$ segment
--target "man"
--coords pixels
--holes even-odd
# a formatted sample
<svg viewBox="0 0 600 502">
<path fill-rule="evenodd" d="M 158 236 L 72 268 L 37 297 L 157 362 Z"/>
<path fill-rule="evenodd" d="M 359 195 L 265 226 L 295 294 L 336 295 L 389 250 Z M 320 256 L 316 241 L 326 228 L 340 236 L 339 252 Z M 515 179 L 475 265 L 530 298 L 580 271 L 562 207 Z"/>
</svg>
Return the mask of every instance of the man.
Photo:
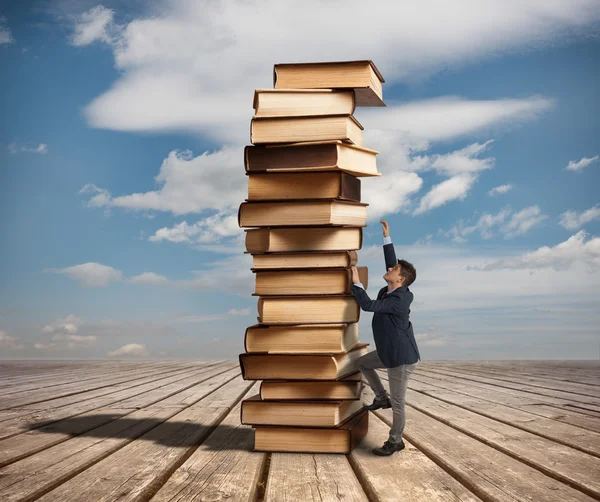
<svg viewBox="0 0 600 502">
<path fill-rule="evenodd" d="M 372 450 L 376 455 L 389 456 L 405 447 L 402 438 L 405 422 L 405 395 L 409 377 L 420 358 L 420 356 L 409 317 L 413 295 L 408 288 L 416 278 L 416 270 L 412 264 L 404 260 L 397 260 L 389 232 L 388 221 L 382 220 L 384 240 L 384 255 L 387 271 L 383 277 L 388 285 L 379 291 L 376 300 L 371 300 L 360 281 L 356 267 L 352 267 L 352 293 L 363 310 L 373 312 L 372 327 L 376 350 L 361 357 L 358 361 L 358 367 L 375 393 L 375 398 L 372 404 L 364 407 L 371 411 L 383 408 L 393 408 L 393 424 L 390 430 L 389 437 L 382 447 Z M 375 369 L 387 367 L 391 399 L 385 389 Z"/>
</svg>

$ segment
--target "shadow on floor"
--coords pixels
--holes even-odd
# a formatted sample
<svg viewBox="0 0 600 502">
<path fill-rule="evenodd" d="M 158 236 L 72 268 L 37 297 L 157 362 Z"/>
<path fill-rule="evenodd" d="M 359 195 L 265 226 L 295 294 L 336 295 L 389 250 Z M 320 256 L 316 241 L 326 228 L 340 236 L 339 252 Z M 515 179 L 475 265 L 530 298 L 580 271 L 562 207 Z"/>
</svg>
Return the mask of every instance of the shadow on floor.
<svg viewBox="0 0 600 502">
<path fill-rule="evenodd" d="M 254 435 L 251 427 L 241 425 L 236 427 L 221 424 L 217 426 L 213 423 L 204 423 L 196 421 L 172 421 L 168 422 L 155 418 L 130 418 L 124 416 L 105 414 L 74 417 L 52 423 L 43 423 L 38 422 L 25 425 L 26 429 L 35 430 L 37 434 L 43 433 L 64 434 L 74 437 L 92 437 L 105 439 L 114 438 L 152 441 L 166 446 L 183 447 L 195 446 L 201 443 L 205 447 L 216 450 L 249 450 L 253 449 Z"/>
</svg>

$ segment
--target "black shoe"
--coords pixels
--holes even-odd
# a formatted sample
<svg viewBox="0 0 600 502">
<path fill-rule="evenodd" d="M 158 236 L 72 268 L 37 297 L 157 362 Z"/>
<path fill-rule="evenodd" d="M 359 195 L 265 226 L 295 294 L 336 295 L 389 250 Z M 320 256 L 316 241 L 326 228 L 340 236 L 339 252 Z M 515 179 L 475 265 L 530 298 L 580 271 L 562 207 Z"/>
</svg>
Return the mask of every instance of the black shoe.
<svg viewBox="0 0 600 502">
<path fill-rule="evenodd" d="M 389 456 L 396 452 L 404 449 L 405 445 L 402 440 L 400 443 L 396 444 L 389 441 L 386 441 L 382 447 L 373 449 L 372 451 L 375 455 L 382 456 Z"/>
<path fill-rule="evenodd" d="M 389 398 L 379 399 L 375 398 L 372 404 L 364 406 L 364 409 L 370 411 L 374 411 L 380 409 L 387 409 L 392 407 L 391 402 Z"/>
</svg>

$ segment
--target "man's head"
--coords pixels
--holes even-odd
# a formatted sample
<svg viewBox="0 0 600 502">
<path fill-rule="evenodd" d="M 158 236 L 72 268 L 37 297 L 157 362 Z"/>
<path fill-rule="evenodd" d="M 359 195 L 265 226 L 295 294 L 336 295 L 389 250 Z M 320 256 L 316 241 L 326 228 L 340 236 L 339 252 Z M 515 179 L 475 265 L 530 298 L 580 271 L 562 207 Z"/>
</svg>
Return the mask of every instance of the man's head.
<svg viewBox="0 0 600 502">
<path fill-rule="evenodd" d="M 393 267 L 388 268 L 386 273 L 383 277 L 386 282 L 395 288 L 402 286 L 409 286 L 416 280 L 416 269 L 412 264 L 405 260 L 398 260 L 397 264 Z"/>
</svg>

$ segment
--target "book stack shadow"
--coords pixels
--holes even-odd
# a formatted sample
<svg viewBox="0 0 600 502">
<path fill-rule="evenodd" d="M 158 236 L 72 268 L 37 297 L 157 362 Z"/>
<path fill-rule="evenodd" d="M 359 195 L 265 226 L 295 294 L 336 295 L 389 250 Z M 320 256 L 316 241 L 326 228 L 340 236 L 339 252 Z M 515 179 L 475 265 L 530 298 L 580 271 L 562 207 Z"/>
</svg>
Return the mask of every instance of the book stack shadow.
<svg viewBox="0 0 600 502">
<path fill-rule="evenodd" d="M 352 295 L 351 267 L 357 264 L 357 251 L 362 247 L 362 229 L 366 226 L 367 204 L 361 202 L 361 177 L 377 176 L 376 151 L 363 147 L 363 128 L 353 116 L 356 106 L 385 106 L 382 100 L 383 78 L 370 60 L 329 63 L 277 64 L 274 69 L 274 89 L 256 89 L 253 105 L 255 112 L 251 122 L 251 144 L 244 149 L 245 168 L 248 179 L 248 197 L 239 207 L 238 223 L 245 231 L 246 252 L 252 254 L 258 310 L 258 323 L 245 329 L 245 354 L 239 355 L 243 379 L 262 381 L 258 394 L 242 401 L 241 421 L 255 429 L 255 450 L 275 452 L 349 453 L 368 431 L 368 416 L 361 403 L 362 384 L 356 361 L 368 351 L 359 341 L 358 326 L 360 307 Z M 368 272 L 366 267 L 358 267 L 362 284 L 367 288 Z"/>
</svg>

